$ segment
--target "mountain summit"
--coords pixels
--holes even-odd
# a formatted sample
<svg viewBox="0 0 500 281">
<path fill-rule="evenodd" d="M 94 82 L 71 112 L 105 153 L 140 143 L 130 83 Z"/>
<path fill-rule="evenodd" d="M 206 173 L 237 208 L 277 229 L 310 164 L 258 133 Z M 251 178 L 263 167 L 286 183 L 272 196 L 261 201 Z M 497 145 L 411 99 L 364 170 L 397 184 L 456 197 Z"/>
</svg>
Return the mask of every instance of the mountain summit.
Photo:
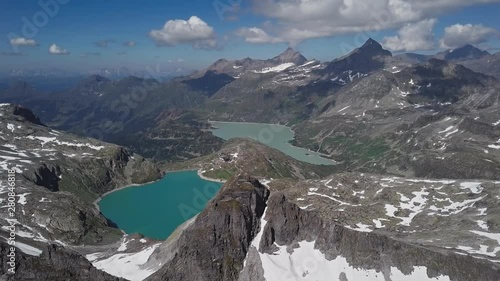
<svg viewBox="0 0 500 281">
<path fill-rule="evenodd" d="M 384 49 L 381 44 L 371 38 L 369 38 L 361 47 L 354 51 L 360 52 L 373 57 L 374 56 L 392 56 L 391 52 L 387 50 Z"/>
<path fill-rule="evenodd" d="M 447 50 L 444 56 L 445 60 L 460 60 L 479 59 L 483 57 L 491 55 L 488 51 L 484 51 L 469 44 L 468 44 L 464 46 L 453 50 Z"/>
<path fill-rule="evenodd" d="M 326 72 L 332 74 L 332 73 L 336 75 L 345 72 L 350 72 L 367 74 L 375 70 L 383 69 L 384 65 L 383 59 L 393 57 L 390 51 L 384 49 L 380 43 L 370 38 L 364 44 L 347 55 L 331 62 L 325 69 Z"/>
<path fill-rule="evenodd" d="M 293 63 L 296 65 L 301 65 L 308 61 L 301 53 L 290 47 L 284 51 L 284 52 L 277 56 L 271 59 L 274 61 L 278 63 Z"/>
</svg>

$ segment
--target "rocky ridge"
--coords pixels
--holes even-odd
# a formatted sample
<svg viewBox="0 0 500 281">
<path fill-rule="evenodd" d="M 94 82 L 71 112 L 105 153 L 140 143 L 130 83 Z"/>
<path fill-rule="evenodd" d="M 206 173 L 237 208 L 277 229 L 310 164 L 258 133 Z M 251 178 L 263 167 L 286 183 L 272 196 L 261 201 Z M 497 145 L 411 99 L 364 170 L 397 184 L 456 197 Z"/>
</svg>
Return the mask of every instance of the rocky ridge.
<svg viewBox="0 0 500 281">
<path fill-rule="evenodd" d="M 257 180 L 243 174 L 229 181 L 209 205 L 180 235 L 174 242 L 168 244 L 169 258 L 162 260 L 164 266 L 145 280 L 328 280 L 415 280 L 451 280 L 455 281 L 476 280 L 496 280 L 500 277 L 498 227 L 495 221 L 499 196 L 494 182 L 457 182 L 453 181 L 388 178 L 373 175 L 353 174 L 341 174 L 319 181 L 311 180 L 292 183 L 287 180 Z M 161 250 L 157 250 L 154 262 L 161 258 Z"/>
<path fill-rule="evenodd" d="M 144 183 L 157 179 L 161 176 L 155 164 L 121 147 L 91 139 L 85 139 L 43 126 L 28 109 L 3 103 L 0 107 L 0 167 L 3 174 L 10 169 L 15 169 L 17 182 L 16 194 L 17 200 L 16 219 L 7 218 L 5 212 L 2 216 L 2 233 L 8 231 L 7 227 L 11 221 L 16 225 L 19 236 L 43 243 L 58 241 L 59 245 L 74 244 L 90 244 L 107 243 L 120 238 L 120 232 L 111 226 L 93 205 L 93 201 L 103 194 L 115 188 L 136 183 Z M 0 193 L 5 195 L 7 183 L 3 179 Z M 6 205 L 7 201 L 3 197 L 0 204 Z"/>
</svg>

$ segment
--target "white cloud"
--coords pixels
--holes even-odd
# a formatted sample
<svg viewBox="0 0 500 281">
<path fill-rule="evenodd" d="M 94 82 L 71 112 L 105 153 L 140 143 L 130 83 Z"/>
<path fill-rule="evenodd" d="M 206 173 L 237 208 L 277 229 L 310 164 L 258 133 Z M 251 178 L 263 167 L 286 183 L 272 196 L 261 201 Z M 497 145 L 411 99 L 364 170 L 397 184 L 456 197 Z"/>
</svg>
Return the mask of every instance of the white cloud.
<svg viewBox="0 0 500 281">
<path fill-rule="evenodd" d="M 198 17 L 193 16 L 188 20 L 170 20 L 166 22 L 162 29 L 150 31 L 149 35 L 159 46 L 175 46 L 181 44 L 190 44 L 195 48 L 215 49 L 217 45 L 215 38 L 215 33 L 214 29 Z"/>
<path fill-rule="evenodd" d="M 283 42 L 283 40 L 282 39 L 271 36 L 266 32 L 262 29 L 257 27 L 252 27 L 248 28 L 243 28 L 239 29 L 236 31 L 236 35 L 243 37 L 244 37 L 246 42 L 257 44 L 266 43 L 276 43 Z"/>
<path fill-rule="evenodd" d="M 58 46 L 54 43 L 49 47 L 49 54 L 58 55 L 66 55 L 70 54 L 68 50 L 66 49 L 64 49 Z"/>
<path fill-rule="evenodd" d="M 385 37 L 383 42 L 384 47 L 392 51 L 405 51 L 428 50 L 435 48 L 435 40 L 433 32 L 433 28 L 436 22 L 436 19 L 429 19 L 414 23 L 410 23 L 406 24 L 398 31 L 398 35 L 390 37 Z"/>
<path fill-rule="evenodd" d="M 428 19 L 435 18 L 456 9 L 477 4 L 500 2 L 500 0 L 369 0 L 256 0 L 252 0 L 254 13 L 265 16 L 274 26 L 259 26 L 269 37 L 257 37 L 251 32 L 238 32 L 243 37 L 249 42 L 261 43 L 263 41 L 271 42 L 276 41 L 282 41 L 295 44 L 307 39 L 325 37 L 351 33 L 367 32 L 370 37 L 377 36 L 376 32 L 384 29 L 401 28 L 407 23 L 413 23 Z"/>
<path fill-rule="evenodd" d="M 22 38 L 24 37 L 20 37 L 16 38 L 10 39 L 10 44 L 13 46 L 36 46 L 38 45 L 36 41 L 32 39 Z"/>
<path fill-rule="evenodd" d="M 445 33 L 443 37 L 440 41 L 440 46 L 443 48 L 455 48 L 463 46 L 467 44 L 475 44 L 482 43 L 486 42 L 492 38 L 496 37 L 500 37 L 500 32 L 492 28 L 481 25 L 477 25 L 467 24 L 464 25 L 460 24 L 454 24 L 456 25 L 449 26 L 445 28 Z"/>
</svg>

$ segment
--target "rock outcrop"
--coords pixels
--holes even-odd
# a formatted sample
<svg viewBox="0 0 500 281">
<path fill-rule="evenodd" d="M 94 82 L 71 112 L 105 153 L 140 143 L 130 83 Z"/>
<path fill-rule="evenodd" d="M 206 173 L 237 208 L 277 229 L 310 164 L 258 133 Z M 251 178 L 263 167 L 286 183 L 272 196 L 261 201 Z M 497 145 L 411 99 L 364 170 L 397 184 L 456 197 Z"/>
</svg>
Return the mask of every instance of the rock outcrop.
<svg viewBox="0 0 500 281">
<path fill-rule="evenodd" d="M 266 202 L 269 195 L 268 189 L 257 180 L 247 176 L 241 175 L 226 184 L 215 198 L 210 202 L 206 208 L 184 232 L 177 242 L 175 249 L 177 254 L 158 271 L 147 279 L 151 281 L 158 280 L 194 281 L 217 280 L 237 280 L 239 273 L 244 267 L 244 260 L 250 248 L 250 244 L 259 230 L 261 218 L 266 207 Z"/>
<path fill-rule="evenodd" d="M 5 281 L 65 281 L 69 280 L 88 281 L 125 281 L 125 279 L 114 277 L 93 267 L 91 263 L 78 253 L 66 249 L 56 245 L 47 245 L 40 256 L 32 256 L 25 254 L 21 251 L 17 251 L 16 255 L 15 274 L 8 273 L 7 256 L 10 246 L 6 243 L 0 241 L 0 280 Z"/>
</svg>

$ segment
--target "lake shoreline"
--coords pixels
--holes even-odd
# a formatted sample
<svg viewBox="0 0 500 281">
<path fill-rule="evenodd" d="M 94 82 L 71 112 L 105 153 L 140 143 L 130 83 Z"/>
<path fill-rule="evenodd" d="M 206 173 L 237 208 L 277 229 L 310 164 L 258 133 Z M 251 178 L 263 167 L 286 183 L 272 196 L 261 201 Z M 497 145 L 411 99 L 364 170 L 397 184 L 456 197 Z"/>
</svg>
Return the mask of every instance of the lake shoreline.
<svg viewBox="0 0 500 281">
<path fill-rule="evenodd" d="M 266 125 L 279 126 L 288 128 L 292 128 L 285 125 L 280 124 L 268 123 L 249 122 L 240 122 L 222 121 L 213 121 L 207 120 L 207 122 L 211 124 L 215 123 L 219 123 L 236 124 L 245 124 L 262 125 Z"/>
<path fill-rule="evenodd" d="M 215 179 L 209 178 L 203 175 L 202 169 L 198 169 L 200 170 L 197 170 L 197 173 L 199 177 L 205 180 L 219 183 L 223 183 L 223 184 L 227 182 L 228 181 L 217 179 Z"/>
<path fill-rule="evenodd" d="M 202 179 L 208 181 L 220 183 L 224 183 L 227 182 L 222 180 L 216 179 L 214 179 L 203 176 L 201 172 L 203 170 L 201 169 L 180 169 L 182 170 L 177 170 L 165 171 L 163 175 L 160 179 L 141 184 L 131 184 L 116 188 L 101 195 L 93 202 L 93 204 L 99 212 L 101 212 L 100 208 L 98 204 L 104 197 L 115 192 L 128 188 L 139 187 L 145 185 L 152 184 L 160 181 L 164 179 L 168 174 L 169 173 L 181 172 L 190 171 L 197 171 L 198 176 Z"/>
<path fill-rule="evenodd" d="M 211 125 L 212 129 L 209 129 L 213 135 L 226 140 L 237 137 L 253 139 L 273 148 L 279 150 L 284 153 L 298 161 L 314 165 L 321 166 L 333 166 L 338 164 L 338 162 L 330 157 L 331 156 L 321 152 L 311 150 L 307 148 L 297 146 L 291 143 L 292 141 L 296 140 L 296 134 L 292 127 L 285 125 L 269 123 L 243 122 L 214 121 L 213 121 L 209 120 L 207 122 Z M 274 146 L 269 143 L 264 143 L 260 141 L 254 136 L 244 136 L 226 137 L 219 135 L 215 132 L 223 129 L 216 124 L 238 125 L 242 125 L 267 126 L 272 128 L 273 126 L 290 131 L 291 137 L 286 137 L 288 140 L 282 142 L 287 145 L 292 149 L 297 151 L 301 151 L 305 157 L 298 157 L 292 153 L 289 153 L 275 144 Z M 308 158 L 318 158 L 322 161 L 314 161 Z M 276 130 L 271 129 L 275 134 L 279 134 L 280 132 Z"/>
</svg>

